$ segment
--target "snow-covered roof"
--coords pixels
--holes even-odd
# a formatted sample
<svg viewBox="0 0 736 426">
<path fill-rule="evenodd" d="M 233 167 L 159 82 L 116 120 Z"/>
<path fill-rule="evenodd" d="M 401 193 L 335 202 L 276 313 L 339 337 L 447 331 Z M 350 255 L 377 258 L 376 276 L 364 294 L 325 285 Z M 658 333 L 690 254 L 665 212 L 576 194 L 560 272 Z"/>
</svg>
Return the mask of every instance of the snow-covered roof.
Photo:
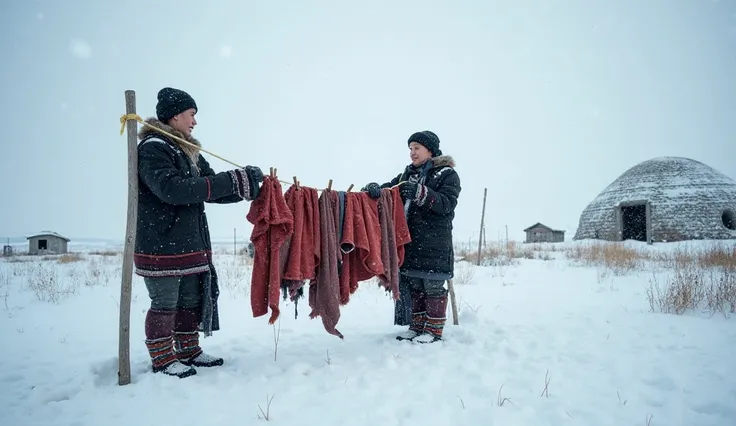
<svg viewBox="0 0 736 426">
<path fill-rule="evenodd" d="M 39 237 L 47 236 L 51 236 L 63 239 L 67 241 L 69 243 L 70 239 L 59 234 L 55 232 L 49 231 L 41 231 L 41 232 L 25 237 L 28 239 Z"/>
<path fill-rule="evenodd" d="M 613 234 L 617 232 L 616 215 L 616 207 L 628 202 L 647 201 L 651 207 L 651 228 L 656 240 L 678 240 L 736 238 L 736 232 L 728 229 L 723 225 L 722 219 L 723 211 L 727 209 L 736 209 L 736 181 L 703 163 L 692 159 L 680 157 L 658 157 L 635 165 L 623 173 L 592 200 L 582 213 L 574 239 L 600 238 L 613 240 Z"/>
<path fill-rule="evenodd" d="M 563 230 L 554 229 L 539 222 L 536 223 L 528 227 L 523 230 L 523 232 L 526 232 L 536 227 L 541 227 L 546 229 L 552 232 L 566 232 Z"/>
</svg>

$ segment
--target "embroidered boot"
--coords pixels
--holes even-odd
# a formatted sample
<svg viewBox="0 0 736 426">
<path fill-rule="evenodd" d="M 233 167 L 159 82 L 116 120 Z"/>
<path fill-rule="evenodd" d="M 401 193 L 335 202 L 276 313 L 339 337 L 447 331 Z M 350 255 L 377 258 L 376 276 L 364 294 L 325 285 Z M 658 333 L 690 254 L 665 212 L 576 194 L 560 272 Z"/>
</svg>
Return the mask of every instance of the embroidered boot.
<svg viewBox="0 0 736 426">
<path fill-rule="evenodd" d="M 427 314 L 425 329 L 425 333 L 412 340 L 419 343 L 433 343 L 441 340 L 446 319 L 447 301 L 447 295 L 440 297 L 426 298 Z"/>
<path fill-rule="evenodd" d="M 426 303 L 426 298 L 423 293 L 415 291 L 411 293 L 412 301 L 412 311 L 411 322 L 409 328 L 406 332 L 402 333 L 395 338 L 398 340 L 412 340 L 425 332 L 425 327 L 427 318 Z"/>
<path fill-rule="evenodd" d="M 211 367 L 223 365 L 224 359 L 205 354 L 199 344 L 199 332 L 197 331 L 200 315 L 199 309 L 178 309 L 176 313 L 176 321 L 174 337 L 174 345 L 177 359 L 186 366 L 203 367 Z"/>
<path fill-rule="evenodd" d="M 173 349 L 173 334 L 175 319 L 175 311 L 170 311 L 149 309 L 145 322 L 145 330 L 146 338 L 145 343 L 148 349 L 152 362 L 152 369 L 154 373 L 160 373 L 181 378 L 189 377 L 197 373 L 195 369 L 184 365 L 178 361 Z"/>
</svg>

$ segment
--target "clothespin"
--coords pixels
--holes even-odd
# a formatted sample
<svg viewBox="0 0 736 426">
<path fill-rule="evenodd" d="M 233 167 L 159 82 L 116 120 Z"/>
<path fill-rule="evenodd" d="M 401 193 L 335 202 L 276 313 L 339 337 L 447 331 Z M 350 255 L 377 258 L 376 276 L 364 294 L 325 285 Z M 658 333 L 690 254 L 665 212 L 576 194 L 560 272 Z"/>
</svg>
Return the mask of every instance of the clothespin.
<svg viewBox="0 0 736 426">
<path fill-rule="evenodd" d="M 273 171 L 273 176 L 275 179 L 278 175 L 277 172 L 277 168 L 274 168 Z"/>
<path fill-rule="evenodd" d="M 295 176 L 293 176 L 293 181 L 294 185 L 297 190 L 299 189 L 299 185 L 297 179 L 297 177 Z"/>
<path fill-rule="evenodd" d="M 274 176 L 274 168 L 272 167 L 270 167 L 269 171 L 269 175 L 272 179 Z"/>
<path fill-rule="evenodd" d="M 352 189 L 354 185 L 352 184 L 348 187 L 347 192 L 350 192 Z"/>
<path fill-rule="evenodd" d="M 331 190 L 332 184 L 332 183 L 333 182 L 331 178 L 328 183 L 327 190 Z"/>
</svg>

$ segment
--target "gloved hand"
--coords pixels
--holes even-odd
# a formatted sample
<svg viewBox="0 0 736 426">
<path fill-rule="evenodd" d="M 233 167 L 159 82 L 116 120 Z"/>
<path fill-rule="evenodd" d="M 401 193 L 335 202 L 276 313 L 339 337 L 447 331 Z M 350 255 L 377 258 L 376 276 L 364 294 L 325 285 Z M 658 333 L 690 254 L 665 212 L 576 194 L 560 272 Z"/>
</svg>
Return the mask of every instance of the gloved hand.
<svg viewBox="0 0 736 426">
<path fill-rule="evenodd" d="M 361 191 L 363 191 L 368 192 L 369 196 L 374 199 L 376 199 L 380 198 L 381 193 L 381 189 L 378 183 L 372 182 L 371 182 L 361 189 Z"/>
<path fill-rule="evenodd" d="M 248 175 L 249 180 L 253 182 L 258 183 L 263 182 L 264 175 L 263 174 L 260 168 L 256 166 L 250 166 L 250 165 L 245 167 L 245 171 Z"/>
<path fill-rule="evenodd" d="M 247 174 L 250 187 L 250 191 L 251 199 L 253 200 L 257 199 L 260 192 L 260 188 L 259 183 L 263 181 L 264 175 L 259 167 L 249 165 L 244 168 L 246 174 Z"/>
<path fill-rule="evenodd" d="M 263 182 L 263 172 L 256 166 L 248 166 L 234 171 L 237 176 L 236 183 L 238 186 L 238 192 L 246 201 L 251 201 L 257 198 L 260 192 L 259 182 Z"/>
<path fill-rule="evenodd" d="M 416 199 L 418 187 L 419 185 L 415 182 L 406 181 L 401 183 L 399 189 L 402 200 L 406 201 L 407 200 L 415 201 Z"/>
</svg>

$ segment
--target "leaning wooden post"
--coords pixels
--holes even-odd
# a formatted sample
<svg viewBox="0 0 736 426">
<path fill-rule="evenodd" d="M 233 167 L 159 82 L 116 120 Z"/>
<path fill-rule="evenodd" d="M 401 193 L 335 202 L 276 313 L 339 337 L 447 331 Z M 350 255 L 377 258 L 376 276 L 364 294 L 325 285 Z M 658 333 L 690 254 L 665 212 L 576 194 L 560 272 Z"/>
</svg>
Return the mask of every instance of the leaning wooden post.
<svg viewBox="0 0 736 426">
<path fill-rule="evenodd" d="M 487 188 L 484 188 L 484 195 L 483 200 L 482 215 L 480 224 L 479 239 L 478 247 L 477 262 L 476 264 L 479 266 L 481 261 L 481 254 L 483 238 L 485 209 L 486 205 Z"/>
<path fill-rule="evenodd" d="M 123 259 L 120 302 L 119 331 L 119 361 L 118 384 L 122 386 L 131 383 L 130 360 L 130 321 L 133 263 L 133 255 L 136 236 L 137 209 L 138 203 L 138 169 L 137 136 L 138 128 L 136 120 L 128 119 L 126 124 L 127 128 L 128 150 L 128 200 L 126 234 Z M 128 89 L 125 93 L 126 114 L 136 114 L 136 103 L 135 92 Z"/>
</svg>

